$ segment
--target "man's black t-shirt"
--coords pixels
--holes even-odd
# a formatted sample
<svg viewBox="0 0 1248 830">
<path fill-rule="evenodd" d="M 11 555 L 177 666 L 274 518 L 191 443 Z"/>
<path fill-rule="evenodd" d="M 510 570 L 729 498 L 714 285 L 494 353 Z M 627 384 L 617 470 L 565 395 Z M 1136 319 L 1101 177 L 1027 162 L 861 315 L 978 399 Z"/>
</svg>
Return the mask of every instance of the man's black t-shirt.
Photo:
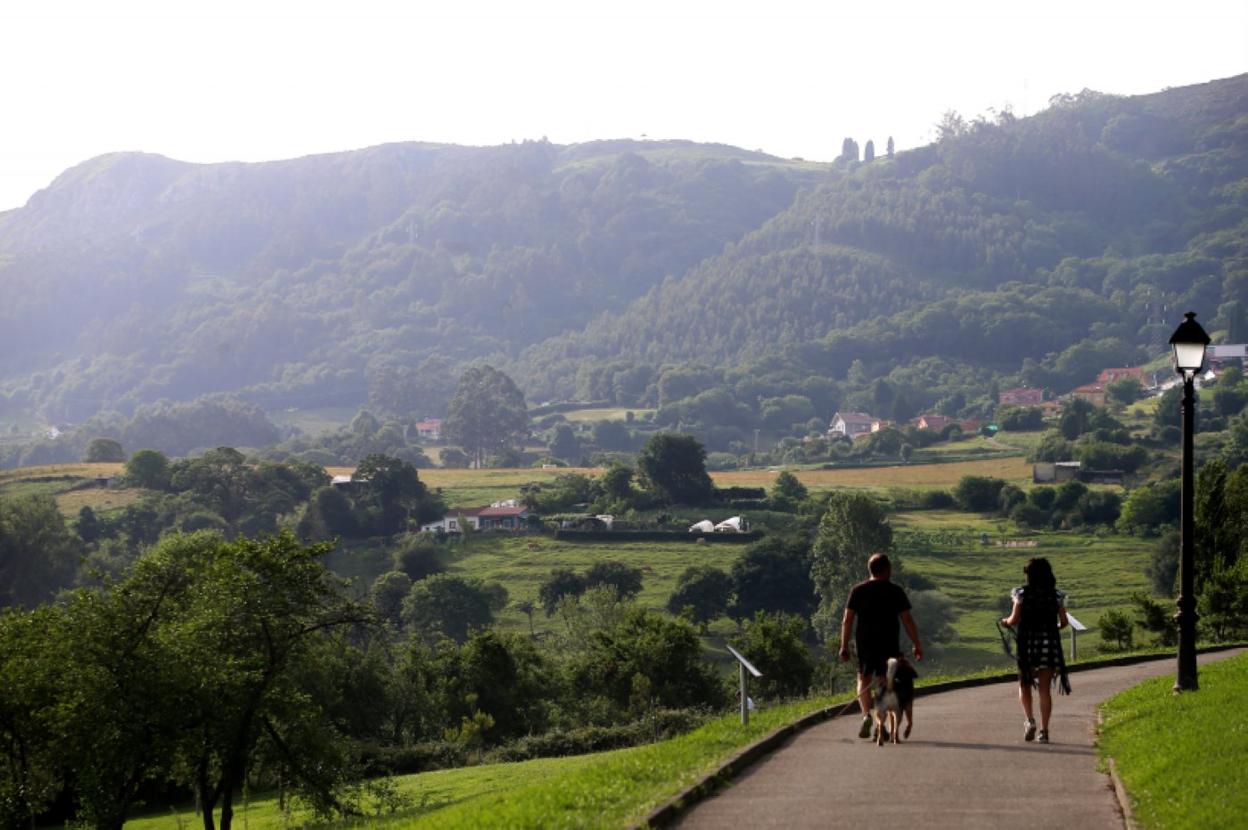
<svg viewBox="0 0 1248 830">
<path fill-rule="evenodd" d="M 855 613 L 857 622 L 855 640 L 860 658 L 887 658 L 901 654 L 899 614 L 910 609 L 911 605 L 904 590 L 899 586 L 883 578 L 860 583 L 852 589 L 846 606 Z"/>
</svg>

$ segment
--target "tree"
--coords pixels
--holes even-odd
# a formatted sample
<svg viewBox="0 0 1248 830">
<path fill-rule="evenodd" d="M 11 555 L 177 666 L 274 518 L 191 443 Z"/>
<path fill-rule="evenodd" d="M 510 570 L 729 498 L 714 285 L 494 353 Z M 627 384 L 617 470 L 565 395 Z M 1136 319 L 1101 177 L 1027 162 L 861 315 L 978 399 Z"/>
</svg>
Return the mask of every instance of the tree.
<svg viewBox="0 0 1248 830">
<path fill-rule="evenodd" d="M 613 588 L 620 600 L 628 600 L 637 596 L 642 589 L 643 575 L 641 570 L 617 561 L 596 562 L 586 573 L 583 581 L 587 589 L 595 586 L 604 585 Z"/>
<path fill-rule="evenodd" d="M 169 488 L 169 459 L 160 451 L 149 449 L 140 449 L 134 453 L 126 463 L 124 474 L 124 479 L 129 486 L 160 491 Z"/>
<path fill-rule="evenodd" d="M 461 375 L 456 393 L 450 404 L 443 426 L 443 436 L 449 442 L 461 447 L 480 468 L 488 455 L 501 452 L 524 438 L 528 430 L 528 414 L 523 394 L 509 376 L 487 365 L 469 369 Z"/>
<path fill-rule="evenodd" d="M 126 462 L 126 456 L 120 442 L 110 438 L 94 438 L 88 443 L 83 460 L 88 463 L 101 462 Z"/>
<path fill-rule="evenodd" d="M 875 150 L 873 140 L 869 139 L 866 143 L 864 151 L 863 160 L 866 162 L 872 162 L 875 157 Z"/>
<path fill-rule="evenodd" d="M 978 476 L 964 476 L 959 482 L 955 489 L 954 494 L 955 499 L 962 510 L 970 512 L 988 512 L 996 510 L 999 505 L 1000 492 L 1005 485 L 1003 480 L 995 478 Z"/>
<path fill-rule="evenodd" d="M 887 140 L 886 151 L 887 157 L 890 159 L 894 158 L 895 150 L 895 146 L 893 137 L 889 136 Z"/>
<path fill-rule="evenodd" d="M 407 575 L 410 580 L 414 582 L 447 570 L 442 558 L 447 554 L 444 547 L 428 534 L 418 534 L 409 538 L 395 555 L 395 568 Z"/>
<path fill-rule="evenodd" d="M 1143 394 L 1143 389 L 1137 378 L 1127 376 L 1106 385 L 1105 390 L 1110 401 L 1121 406 L 1128 406 L 1141 398 Z"/>
<path fill-rule="evenodd" d="M 883 509 L 871 496 L 857 492 L 833 492 L 829 497 L 812 550 L 811 575 L 820 600 L 817 616 L 817 628 L 825 640 L 835 636 L 839 628 L 841 613 L 852 586 L 865 578 L 867 558 L 876 553 L 887 553 L 892 547 L 893 532 Z"/>
<path fill-rule="evenodd" d="M 558 424 L 555 428 L 554 435 L 548 447 L 548 452 L 555 458 L 566 460 L 574 460 L 579 458 L 581 451 L 580 443 L 570 425 L 566 424 Z"/>
<path fill-rule="evenodd" d="M 793 511 L 809 497 L 808 489 L 791 473 L 786 470 L 780 472 L 774 481 L 770 497 L 771 504 L 774 509 L 786 511 Z"/>
<path fill-rule="evenodd" d="M 818 599 L 811 576 L 810 546 L 805 538 L 797 537 L 788 539 L 778 536 L 770 536 L 747 548 L 731 567 L 732 591 L 735 597 L 729 616 L 738 621 L 751 618 L 761 611 L 786 613 L 806 618 L 816 609 Z"/>
<path fill-rule="evenodd" d="M 597 482 L 605 499 L 610 503 L 630 503 L 634 494 L 631 485 L 634 473 L 632 468 L 624 464 L 613 462 L 607 466 L 597 478 Z"/>
<path fill-rule="evenodd" d="M 413 580 L 403 571 L 389 571 L 378 576 L 370 588 L 370 599 L 380 618 L 398 626 L 402 621 L 401 614 L 403 601 L 410 592 Z"/>
<path fill-rule="evenodd" d="M 1066 439 L 1073 440 L 1089 430 L 1092 417 L 1095 407 L 1089 402 L 1081 398 L 1074 398 L 1063 408 L 1059 421 L 1059 430 Z"/>
<path fill-rule="evenodd" d="M 1134 624 L 1130 617 L 1121 611 L 1111 609 L 1102 614 L 1098 620 L 1097 624 L 1104 647 L 1108 650 L 1127 650 L 1133 647 L 1133 632 Z"/>
<path fill-rule="evenodd" d="M 650 437 L 637 458 L 637 467 L 644 487 L 653 491 L 670 504 L 683 504 L 698 505 L 710 500 L 713 492 L 713 485 L 705 467 L 706 451 L 692 435 L 661 433 Z"/>
<path fill-rule="evenodd" d="M 71 585 L 81 552 L 81 541 L 68 529 L 54 499 L 46 494 L 0 499 L 0 608 L 12 605 L 31 607 L 51 599 L 57 590 Z"/>
<path fill-rule="evenodd" d="M 837 160 L 851 161 L 855 162 L 859 160 L 859 146 L 850 136 L 843 139 L 841 154 Z"/>
<path fill-rule="evenodd" d="M 474 630 L 484 629 L 494 622 L 494 614 L 506 607 L 508 593 L 501 585 L 444 574 L 436 574 L 413 584 L 410 593 L 403 603 L 402 615 L 404 622 L 428 638 L 446 636 L 458 642 L 464 642 Z"/>
<path fill-rule="evenodd" d="M 29 614 L 12 610 L 0 611 L 0 827 L 35 827 L 37 817 L 49 807 L 64 785 L 64 758 L 59 751 L 58 740 L 63 722 L 58 706 L 64 674 L 61 662 L 63 640 L 55 637 L 63 612 L 61 608 L 44 607 Z"/>
<path fill-rule="evenodd" d="M 552 570 L 549 576 L 544 580 L 539 588 L 539 600 L 548 617 L 553 616 L 561 600 L 565 597 L 578 597 L 585 592 L 587 586 L 583 577 L 577 574 L 571 568 L 557 568 Z"/>
<path fill-rule="evenodd" d="M 630 711 L 640 675 L 653 703 L 668 709 L 720 705 L 724 698 L 723 689 L 714 673 L 701 657 L 702 647 L 697 635 L 689 624 L 633 607 L 626 609 L 618 622 L 591 632 L 585 649 L 571 657 L 569 675 L 574 685 L 584 696 L 600 698 L 621 717 Z"/>
<path fill-rule="evenodd" d="M 667 602 L 668 611 L 677 616 L 688 610 L 694 622 L 707 623 L 725 614 L 732 594 L 732 578 L 719 568 L 703 565 L 689 567 L 679 577 L 674 590 Z"/>
<path fill-rule="evenodd" d="M 733 638 L 732 644 L 764 675 L 754 681 L 754 688 L 760 699 L 774 700 L 800 696 L 809 692 L 814 675 L 814 661 L 803 639 L 807 625 L 804 619 L 794 615 L 760 613 L 746 620 L 739 635 Z"/>
<path fill-rule="evenodd" d="M 436 520 L 444 514 L 445 508 L 440 498 L 430 493 L 413 465 L 405 461 L 380 454 L 374 454 L 363 458 L 352 477 L 362 483 L 358 501 L 361 506 L 365 525 L 370 526 L 377 535 L 392 535 L 405 529 L 410 521 L 420 524 Z"/>
</svg>

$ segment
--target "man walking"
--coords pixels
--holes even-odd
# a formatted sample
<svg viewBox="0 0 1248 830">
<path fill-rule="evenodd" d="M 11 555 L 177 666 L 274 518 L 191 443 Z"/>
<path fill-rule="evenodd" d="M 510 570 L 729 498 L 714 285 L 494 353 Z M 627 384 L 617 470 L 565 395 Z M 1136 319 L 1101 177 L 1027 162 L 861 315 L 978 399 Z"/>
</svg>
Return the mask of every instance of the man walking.
<svg viewBox="0 0 1248 830">
<path fill-rule="evenodd" d="M 871 737 L 872 724 L 870 687 L 873 682 L 884 678 L 889 658 L 901 656 L 899 637 L 901 624 L 911 640 L 916 661 L 921 661 L 923 653 L 915 623 L 910 612 L 911 606 L 905 591 L 891 581 L 891 563 L 886 554 L 873 554 L 867 562 L 869 579 L 855 586 L 850 592 L 843 618 L 839 656 L 842 661 L 850 660 L 849 637 L 856 621 L 855 641 L 858 657 L 858 700 L 863 717 L 859 735 L 862 739 Z"/>
</svg>

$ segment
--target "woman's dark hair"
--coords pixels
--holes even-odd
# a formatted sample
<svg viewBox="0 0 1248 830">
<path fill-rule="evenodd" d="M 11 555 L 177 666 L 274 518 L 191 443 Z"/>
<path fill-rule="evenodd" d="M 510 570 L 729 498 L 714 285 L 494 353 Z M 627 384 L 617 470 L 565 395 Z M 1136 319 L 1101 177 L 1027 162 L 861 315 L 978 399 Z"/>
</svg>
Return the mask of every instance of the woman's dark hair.
<svg viewBox="0 0 1248 830">
<path fill-rule="evenodd" d="M 1024 567 L 1027 585 L 1044 590 L 1051 590 L 1056 588 L 1056 581 L 1050 564 L 1046 558 L 1036 557 L 1029 560 Z"/>
</svg>

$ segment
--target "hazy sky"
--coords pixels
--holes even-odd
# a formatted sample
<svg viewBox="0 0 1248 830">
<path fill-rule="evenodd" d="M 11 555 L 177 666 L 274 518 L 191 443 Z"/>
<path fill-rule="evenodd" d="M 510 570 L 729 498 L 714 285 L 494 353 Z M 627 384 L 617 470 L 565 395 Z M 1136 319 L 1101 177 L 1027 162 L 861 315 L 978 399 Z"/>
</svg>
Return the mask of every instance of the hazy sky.
<svg viewBox="0 0 1248 830">
<path fill-rule="evenodd" d="M 942 111 L 956 109 L 968 116 L 1011 105 L 1017 115 L 1034 113 L 1054 94 L 1089 88 L 1130 95 L 1248 72 L 1248 3 L 1243 0 L 1131 0 L 853 1 L 736 0 L 436 2 L 211 0 L 0 0 L 0 210 L 19 206 L 66 168 L 100 153 L 138 149 L 196 162 L 283 158 L 405 140 L 490 144 L 544 136 L 557 143 L 619 137 L 681 138 L 723 142 L 784 156 L 831 160 L 847 135 L 882 146 L 891 134 L 899 149 L 926 143 Z"/>
</svg>

